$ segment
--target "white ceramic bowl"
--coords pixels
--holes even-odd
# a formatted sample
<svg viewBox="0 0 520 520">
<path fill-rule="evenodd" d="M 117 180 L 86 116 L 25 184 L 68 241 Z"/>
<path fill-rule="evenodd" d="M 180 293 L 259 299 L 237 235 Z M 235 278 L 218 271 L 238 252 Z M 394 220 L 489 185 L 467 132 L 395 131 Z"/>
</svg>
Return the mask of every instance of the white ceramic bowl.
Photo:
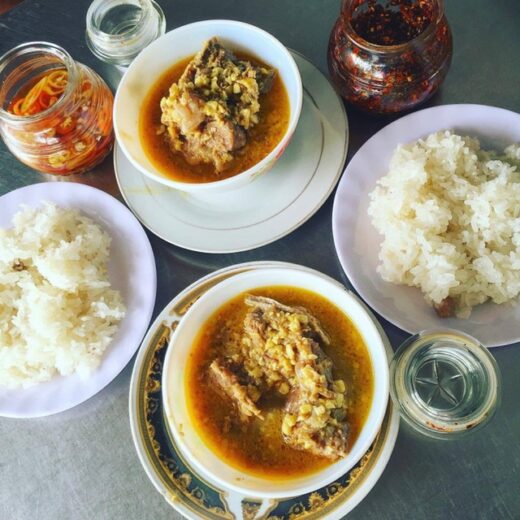
<svg viewBox="0 0 520 520">
<path fill-rule="evenodd" d="M 162 384 L 163 399 L 167 425 L 181 453 L 200 475 L 222 487 L 250 497 L 267 498 L 285 498 L 309 492 L 333 482 L 354 466 L 368 449 L 378 433 L 386 410 L 389 393 L 389 373 L 387 357 L 383 341 L 376 323 L 356 297 L 334 281 L 316 274 L 289 268 L 261 269 L 236 275 L 216 285 L 201 297 L 190 309 L 180 323 L 171 339 L 165 359 Z M 281 480 L 270 480 L 245 473 L 229 465 L 212 452 L 200 436 L 190 417 L 186 403 L 184 372 L 190 350 L 199 331 L 208 318 L 221 306 L 238 294 L 257 287 L 284 285 L 298 287 L 313 291 L 325 297 L 343 311 L 353 322 L 361 334 L 370 354 L 374 375 L 374 397 L 367 419 L 358 438 L 347 456 L 318 472 L 301 477 Z"/>
<path fill-rule="evenodd" d="M 261 29 L 245 23 L 226 20 L 208 20 L 183 26 L 169 32 L 158 39 L 141 52 L 132 63 L 123 77 L 116 93 L 114 107 L 114 127 L 118 143 L 129 160 L 145 175 L 158 182 L 183 191 L 194 193 L 212 193 L 233 190 L 250 182 L 259 175 L 271 168 L 284 151 L 294 132 L 300 115 L 302 102 L 302 84 L 298 69 L 289 51 L 273 36 Z M 171 180 L 154 167 L 144 151 L 139 137 L 138 124 L 140 109 L 145 98 L 150 89 L 162 73 L 179 61 L 198 52 L 205 41 L 216 35 L 223 44 L 233 50 L 244 51 L 258 58 L 277 69 L 286 88 L 290 104 L 290 117 L 287 130 L 278 145 L 261 161 L 249 169 L 232 177 L 223 180 L 207 183 L 188 183 Z"/>
</svg>

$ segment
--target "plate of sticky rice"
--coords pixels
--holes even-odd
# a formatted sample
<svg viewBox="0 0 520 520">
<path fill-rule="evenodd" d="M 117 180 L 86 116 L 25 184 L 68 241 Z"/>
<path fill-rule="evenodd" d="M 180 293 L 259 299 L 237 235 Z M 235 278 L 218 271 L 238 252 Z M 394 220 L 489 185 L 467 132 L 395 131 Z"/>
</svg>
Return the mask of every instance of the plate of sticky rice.
<svg viewBox="0 0 520 520">
<path fill-rule="evenodd" d="M 47 182 L 21 188 L 0 197 L 0 415 L 10 417 L 39 417 L 67 410 L 92 397 L 114 379 L 130 360 L 140 344 L 151 318 L 156 296 L 156 271 L 153 253 L 145 232 L 131 212 L 113 197 L 92 187 L 70 182 Z"/>
<path fill-rule="evenodd" d="M 333 208 L 333 234 L 338 257 L 351 284 L 372 308 L 387 320 L 410 333 L 433 328 L 454 328 L 475 336 L 488 347 L 513 343 L 520 340 L 520 159 L 520 115 L 504 109 L 478 105 L 463 104 L 434 107 L 408 115 L 386 126 L 363 145 L 349 163 L 338 187 Z"/>
</svg>

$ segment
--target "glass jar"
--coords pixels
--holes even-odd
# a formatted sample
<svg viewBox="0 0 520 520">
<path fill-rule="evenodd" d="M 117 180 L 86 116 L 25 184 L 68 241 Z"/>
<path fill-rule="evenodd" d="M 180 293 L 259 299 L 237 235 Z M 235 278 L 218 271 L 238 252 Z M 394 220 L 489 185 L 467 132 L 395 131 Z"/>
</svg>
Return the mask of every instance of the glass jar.
<svg viewBox="0 0 520 520">
<path fill-rule="evenodd" d="M 38 171 L 58 175 L 67 175 L 86 171 L 102 161 L 110 151 L 113 143 L 112 113 L 113 95 L 102 79 L 94 72 L 83 64 L 75 62 L 65 50 L 54 44 L 42 42 L 31 42 L 16 47 L 0 57 L 0 133 L 9 150 L 22 162 Z M 67 82 L 64 91 L 56 101 L 45 109 L 31 115 L 15 115 L 12 111 L 13 103 L 46 75 L 57 70 L 67 71 Z"/>
<path fill-rule="evenodd" d="M 494 414 L 500 402 L 501 388 L 500 373 L 496 362 L 487 349 L 474 338 L 456 330 L 445 329 L 421 332 L 411 337 L 402 344 L 394 355 L 390 369 L 390 386 L 392 398 L 399 410 L 403 419 L 418 432 L 439 439 L 453 439 L 474 431 L 487 424 Z"/>
<path fill-rule="evenodd" d="M 341 13 L 330 35 L 328 51 L 328 66 L 333 81 L 342 96 L 348 103 L 365 111 L 382 114 L 394 113 L 413 108 L 428 99 L 441 85 L 450 67 L 452 54 L 452 36 L 444 12 L 442 0 L 343 0 Z"/>
<path fill-rule="evenodd" d="M 152 0 L 95 0 L 88 9 L 86 20 L 86 41 L 91 51 L 101 60 L 122 67 L 128 66 L 139 53 L 143 49 L 165 32 L 166 25 L 164 13 L 158 4 Z"/>
</svg>

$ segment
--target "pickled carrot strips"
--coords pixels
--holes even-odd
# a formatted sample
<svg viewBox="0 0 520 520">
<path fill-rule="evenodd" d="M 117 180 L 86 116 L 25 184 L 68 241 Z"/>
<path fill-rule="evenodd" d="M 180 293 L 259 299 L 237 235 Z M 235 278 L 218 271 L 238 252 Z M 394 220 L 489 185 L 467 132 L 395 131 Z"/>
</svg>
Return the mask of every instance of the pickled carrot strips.
<svg viewBox="0 0 520 520">
<path fill-rule="evenodd" d="M 12 113 L 16 115 L 22 115 L 21 112 L 21 106 L 24 100 L 24 98 L 21 98 L 17 100 L 12 107 Z"/>
<path fill-rule="evenodd" d="M 53 88 L 54 90 L 53 94 L 63 93 L 68 81 L 68 72 L 64 70 L 52 71 L 47 77 L 46 75 L 47 81 L 46 86 L 48 94 L 52 93 L 51 92 Z"/>
<path fill-rule="evenodd" d="M 29 91 L 26 95 L 15 101 L 11 108 L 11 112 L 16 115 L 23 116 L 33 115 L 47 109 L 54 104 L 65 90 L 68 80 L 68 71 L 59 69 L 52 71 L 41 78 Z"/>
<path fill-rule="evenodd" d="M 39 134 L 37 142 L 50 142 L 56 150 L 35 162 L 34 167 L 46 172 L 61 175 L 66 175 L 74 171 L 79 171 L 97 162 L 107 154 L 112 143 L 111 103 L 98 108 L 99 96 L 97 98 L 96 84 L 87 77 L 80 77 L 79 85 L 72 85 L 71 102 L 64 103 L 53 112 L 43 115 L 37 123 L 44 130 Z M 67 69 L 55 69 L 34 80 L 34 84 L 20 92 L 11 102 L 8 110 L 18 116 L 29 116 L 43 112 L 60 100 L 69 82 Z M 103 89 L 98 95 L 111 96 L 109 89 Z"/>
<path fill-rule="evenodd" d="M 82 93 L 84 98 L 86 99 L 90 99 L 92 95 L 93 91 L 93 87 L 90 81 L 86 80 L 82 82 Z"/>
</svg>

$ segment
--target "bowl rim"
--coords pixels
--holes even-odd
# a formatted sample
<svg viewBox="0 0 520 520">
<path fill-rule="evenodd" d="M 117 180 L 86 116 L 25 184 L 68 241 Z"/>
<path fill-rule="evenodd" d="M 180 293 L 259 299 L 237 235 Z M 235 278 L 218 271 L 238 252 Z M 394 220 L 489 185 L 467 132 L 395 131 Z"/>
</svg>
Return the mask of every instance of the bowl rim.
<svg viewBox="0 0 520 520">
<path fill-rule="evenodd" d="M 171 30 L 162 35 L 145 48 L 131 63 L 121 78 L 114 97 L 113 112 L 114 131 L 118 143 L 125 155 L 140 172 L 155 181 L 168 186 L 185 191 L 194 192 L 208 191 L 216 188 L 224 190 L 228 187 L 233 188 L 232 184 L 237 184 L 245 178 L 261 172 L 272 162 L 279 158 L 288 144 L 296 128 L 300 118 L 303 101 L 303 86 L 301 76 L 297 65 L 289 49 L 274 36 L 265 30 L 249 23 L 227 19 L 212 19 L 189 23 Z M 138 67 L 162 45 L 164 41 L 176 34 L 187 32 L 197 28 L 213 25 L 239 27 L 269 40 L 277 46 L 285 57 L 291 74 L 296 80 L 296 92 L 293 109 L 292 100 L 286 88 L 288 98 L 291 102 L 291 110 L 288 125 L 286 131 L 277 144 L 264 158 L 246 170 L 225 179 L 204 183 L 191 183 L 173 180 L 168 178 L 157 170 L 153 172 L 143 167 L 127 149 L 124 141 L 121 136 L 123 130 L 118 127 L 118 114 L 123 87 L 131 72 Z"/>
<path fill-rule="evenodd" d="M 200 475 L 214 481 L 225 490 L 249 496 L 267 499 L 286 498 L 311 492 L 336 480 L 354 467 L 368 449 L 377 435 L 387 409 L 390 393 L 390 384 L 389 361 L 385 346 L 385 341 L 376 318 L 359 298 L 337 281 L 321 273 L 304 271 L 288 267 L 281 267 L 276 269 L 261 269 L 239 273 L 218 283 L 201 296 L 184 315 L 170 339 L 164 361 L 161 385 L 166 430 L 172 435 L 181 452 Z M 204 320 L 205 321 L 222 305 L 244 291 L 232 289 L 234 284 L 244 279 L 263 277 L 273 277 L 280 273 L 293 273 L 302 281 L 288 285 L 305 288 L 305 280 L 313 279 L 325 284 L 324 291 L 317 294 L 328 300 L 346 314 L 360 332 L 364 336 L 359 324 L 345 311 L 349 308 L 355 307 L 361 312 L 377 342 L 371 343 L 364 341 L 370 356 L 374 378 L 378 376 L 378 382 L 374 381 L 374 392 L 371 405 L 363 426 L 353 447 L 346 457 L 334 462 L 322 469 L 304 476 L 281 480 L 262 477 L 242 471 L 221 459 L 221 463 L 236 472 L 241 473 L 275 487 L 265 491 L 250 488 L 225 479 L 209 470 L 192 452 L 184 442 L 184 434 L 178 430 L 174 421 L 169 419 L 175 415 L 175 405 L 170 403 L 171 390 L 168 375 L 172 368 L 174 345 L 190 317 L 199 311 L 200 307 L 206 305 L 206 301 L 222 290 L 231 289 L 224 302 L 214 306 Z M 342 306 L 326 296 L 327 285 L 331 290 L 342 291 L 341 298 L 348 298 Z M 359 442 L 370 418 L 373 427 L 360 445 Z M 282 284 L 265 281 L 258 282 L 255 288 Z M 381 357 L 380 373 L 376 374 L 375 357 Z M 294 483 L 301 478 L 311 479 L 297 488 Z M 199 439 L 213 455 L 218 456 L 199 435 Z M 184 349 L 191 350 L 192 342 L 183 341 Z M 290 491 L 283 487 L 286 481 L 293 484 Z M 190 417 L 186 418 L 193 424 Z M 328 471 L 328 476 L 323 478 Z M 317 291 L 307 288 L 313 292 Z"/>
</svg>

